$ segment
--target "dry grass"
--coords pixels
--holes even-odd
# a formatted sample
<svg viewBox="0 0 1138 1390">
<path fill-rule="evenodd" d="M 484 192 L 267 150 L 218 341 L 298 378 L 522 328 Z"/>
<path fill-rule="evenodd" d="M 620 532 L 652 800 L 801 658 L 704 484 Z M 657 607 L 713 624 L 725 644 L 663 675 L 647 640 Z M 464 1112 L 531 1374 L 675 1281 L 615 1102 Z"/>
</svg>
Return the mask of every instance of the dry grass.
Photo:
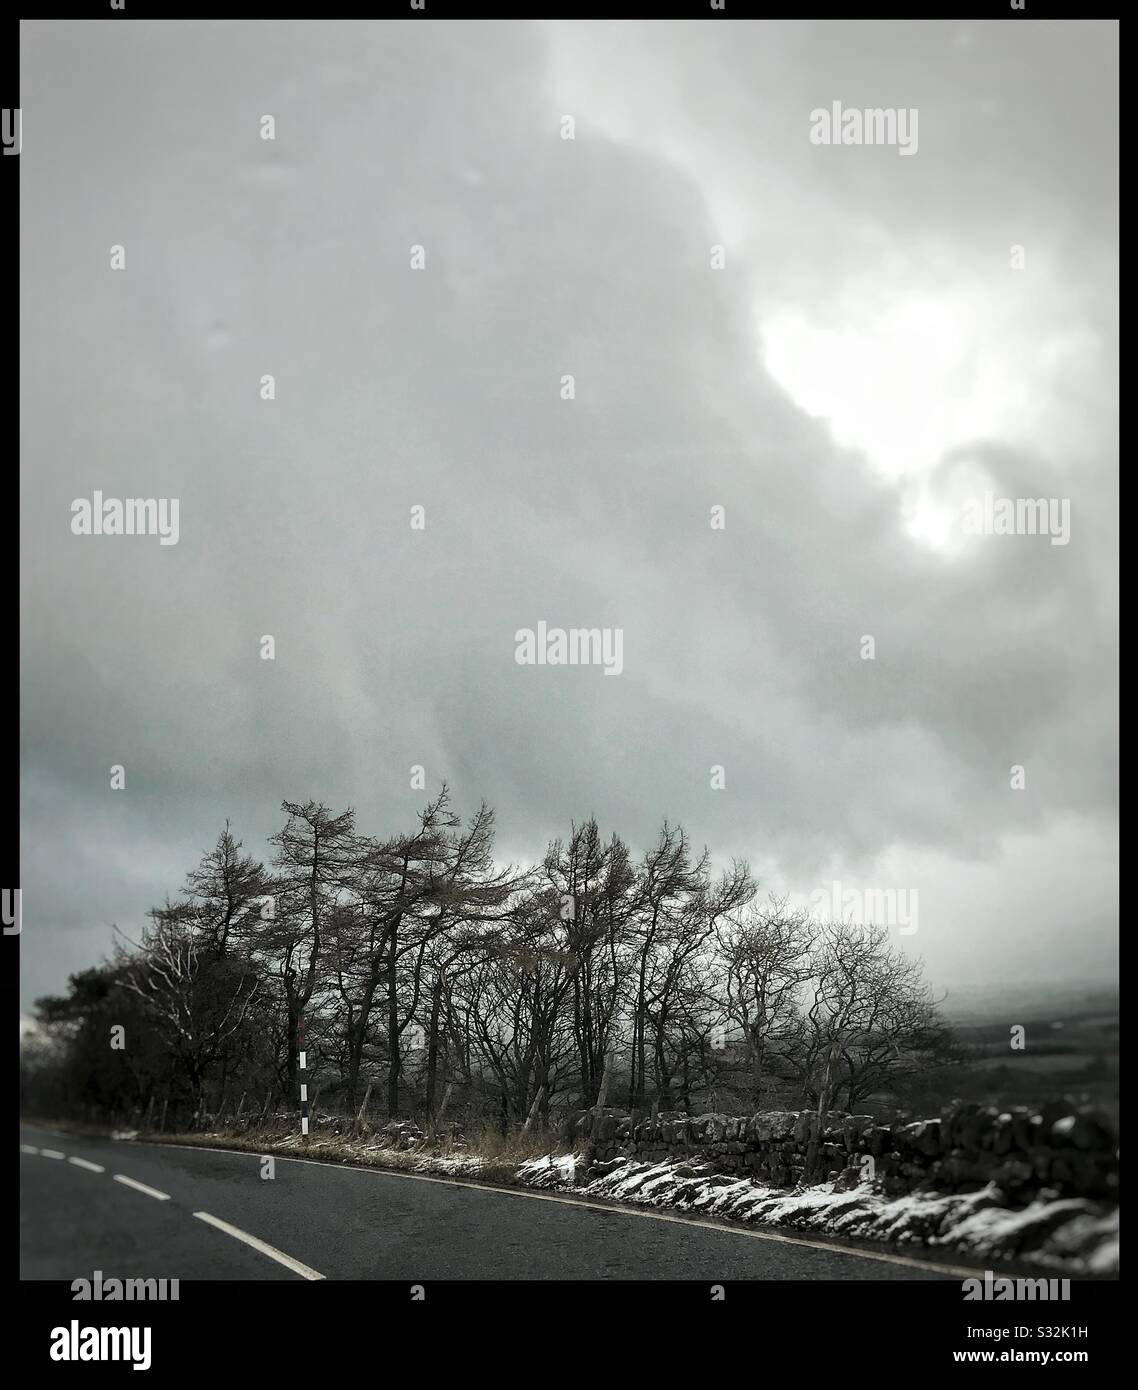
<svg viewBox="0 0 1138 1390">
<path fill-rule="evenodd" d="M 78 1137 L 109 1138 L 114 1133 L 128 1131 L 129 1127 L 125 1123 L 114 1126 L 81 1120 L 57 1117 L 45 1118 L 29 1114 L 21 1114 L 20 1121 L 30 1126 Z"/>
<path fill-rule="evenodd" d="M 444 1138 L 434 1145 L 411 1150 L 386 1147 L 376 1135 L 353 1139 L 314 1127 L 307 1141 L 293 1131 L 277 1127 L 257 1131 L 224 1127 L 217 1130 L 182 1134 L 140 1134 L 138 1138 L 153 1142 L 305 1158 L 401 1172 L 412 1172 L 470 1182 L 518 1186 L 517 1169 L 526 1160 L 551 1153 L 557 1155 L 566 1151 L 553 1135 L 516 1132 L 504 1135 L 494 1127 L 475 1132 L 460 1140 Z"/>
<path fill-rule="evenodd" d="M 517 1130 L 504 1134 L 496 1126 L 486 1126 L 458 1138 L 444 1135 L 435 1143 L 416 1149 L 398 1149 L 384 1145 L 381 1131 L 367 1130 L 362 1138 L 333 1133 L 331 1125 L 314 1125 L 307 1142 L 290 1126 L 269 1123 L 264 1129 L 222 1123 L 216 1130 L 164 1133 L 130 1130 L 140 1141 L 204 1148 L 225 1148 L 240 1152 L 308 1158 L 400 1172 L 414 1172 L 466 1181 L 518 1186 L 517 1169 L 522 1162 L 548 1154 L 561 1155 L 567 1148 L 552 1134 Z M 107 1138 L 122 1131 L 111 1126 L 64 1120 L 40 1121 L 27 1117 L 28 1122 L 78 1135 Z M 351 1121 L 340 1121 L 346 1130 Z"/>
<path fill-rule="evenodd" d="M 478 1155 L 488 1162 L 504 1162 L 519 1163 L 550 1153 L 558 1154 L 565 1151 L 565 1146 L 558 1141 L 555 1134 L 515 1131 L 503 1135 L 499 1128 L 486 1127 L 467 1136 L 459 1143 L 444 1139 L 430 1152 L 449 1157 L 457 1157 L 465 1154 Z"/>
</svg>

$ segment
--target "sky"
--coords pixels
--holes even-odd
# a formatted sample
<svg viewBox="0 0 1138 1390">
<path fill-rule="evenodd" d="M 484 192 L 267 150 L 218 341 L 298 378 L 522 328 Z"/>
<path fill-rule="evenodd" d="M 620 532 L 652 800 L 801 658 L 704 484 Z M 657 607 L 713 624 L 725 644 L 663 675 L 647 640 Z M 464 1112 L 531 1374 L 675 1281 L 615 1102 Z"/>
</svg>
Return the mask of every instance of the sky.
<svg viewBox="0 0 1138 1390">
<path fill-rule="evenodd" d="M 1002 980 L 1110 980 L 1117 977 L 1117 25 L 1104 23 L 46 23 L 21 24 L 21 1008 L 107 955 L 115 923 L 132 936 L 229 821 L 249 852 L 266 858 L 285 798 L 354 807 L 360 829 L 382 837 L 406 828 L 444 778 L 459 811 L 495 807 L 500 858 L 527 863 L 589 814 L 642 853 L 667 817 L 722 862 L 746 856 L 761 888 L 802 903 L 831 886 L 919 893 L 919 927 L 896 934 L 940 990 Z M 516 632 L 539 625 L 621 630 L 623 667 L 518 665 Z M 75 534 L 72 503 L 102 497 L 179 499 L 179 538 Z M 833 106 L 917 110 L 918 148 L 811 143 L 812 112 Z M 1070 537 L 966 534 L 961 508 L 983 496 L 1067 500 Z"/>
</svg>

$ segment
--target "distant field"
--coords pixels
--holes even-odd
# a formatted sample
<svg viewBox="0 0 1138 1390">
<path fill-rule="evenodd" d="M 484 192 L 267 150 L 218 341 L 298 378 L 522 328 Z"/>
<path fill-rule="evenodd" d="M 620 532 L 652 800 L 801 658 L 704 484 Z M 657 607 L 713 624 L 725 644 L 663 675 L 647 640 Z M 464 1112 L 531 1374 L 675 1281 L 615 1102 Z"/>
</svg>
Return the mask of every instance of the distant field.
<svg viewBox="0 0 1138 1390">
<path fill-rule="evenodd" d="M 923 1071 L 895 1089 L 859 1102 L 859 1108 L 885 1124 L 934 1115 L 955 1099 L 1008 1108 L 1019 1105 L 1037 1108 L 1053 1101 L 1071 1100 L 1098 1108 L 1118 1122 L 1119 1000 L 1117 988 L 1077 983 L 1072 984 L 983 986 L 952 991 L 941 1006 L 964 1052 L 960 1063 Z M 795 1109 L 804 1105 L 801 1089 L 790 1078 L 770 1079 L 760 1103 L 726 1073 L 717 1089 L 693 1091 L 694 1109 L 745 1112 L 750 1108 Z M 1012 1050 L 1012 1026 L 1023 1028 L 1024 1049 Z"/>
<path fill-rule="evenodd" d="M 1098 1020 L 1117 1022 L 1120 1004 L 1118 988 L 1114 985 L 1070 983 L 1029 984 L 1012 982 L 1005 985 L 982 985 L 962 986 L 949 990 L 941 1007 L 945 1016 L 959 1029 L 970 1026 L 1003 1025 L 1005 1029 L 1013 1023 L 1024 1023 L 1027 1019 L 1044 1020 L 1048 1026 L 1056 1022 L 1073 1024 Z"/>
<path fill-rule="evenodd" d="M 936 1084 L 950 1087 L 963 1098 L 1006 1106 L 1018 1104 L 1037 1105 L 1067 1097 L 1101 1108 L 1117 1120 L 1118 1111 L 1119 1000 L 1117 990 L 1076 985 L 1049 986 L 1009 986 L 1005 995 L 990 987 L 973 992 L 961 991 L 943 1006 L 968 1054 L 964 1065 L 940 1075 Z M 1015 1052 L 1010 1046 L 1012 1025 L 1022 1026 L 1025 1047 Z"/>
</svg>

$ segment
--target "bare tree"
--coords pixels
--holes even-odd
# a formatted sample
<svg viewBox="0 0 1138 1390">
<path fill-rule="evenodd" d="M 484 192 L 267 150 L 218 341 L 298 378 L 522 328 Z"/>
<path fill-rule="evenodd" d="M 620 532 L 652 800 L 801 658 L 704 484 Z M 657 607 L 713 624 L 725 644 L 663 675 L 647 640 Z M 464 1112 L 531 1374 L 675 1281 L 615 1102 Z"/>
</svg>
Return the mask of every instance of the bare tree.
<svg viewBox="0 0 1138 1390">
<path fill-rule="evenodd" d="M 242 843 L 234 839 L 227 821 L 212 850 L 204 854 L 199 864 L 187 877 L 184 892 L 193 906 L 193 919 L 212 953 L 219 957 L 226 955 L 232 933 L 252 906 L 261 904 L 266 892 L 266 878 L 263 864 L 240 853 Z"/>
<path fill-rule="evenodd" d="M 818 930 L 805 909 L 789 910 L 786 899 L 771 896 L 765 906 L 728 916 L 719 928 L 717 942 L 722 964 L 726 1015 L 745 1041 L 752 1066 L 751 1095 L 756 1108 L 761 1104 L 768 1084 L 767 1065 L 800 1039 L 801 1027 L 799 996 L 813 969 L 811 958 Z"/>
<path fill-rule="evenodd" d="M 160 909 L 151 914 L 151 923 L 129 952 L 118 942 L 115 947 L 120 984 L 143 1000 L 160 1036 L 183 1070 L 195 1102 L 199 1101 L 209 1068 L 217 1061 L 227 1040 L 241 1028 L 261 985 L 257 972 L 233 962 L 211 961 L 202 939 Z"/>
<path fill-rule="evenodd" d="M 277 846 L 271 890 L 275 898 L 274 915 L 257 926 L 257 948 L 275 962 L 283 987 L 287 1016 L 287 1052 L 286 1079 L 290 1086 L 297 1084 L 299 1052 L 298 1035 L 300 1022 L 320 978 L 324 932 L 352 874 L 357 852 L 352 809 L 335 816 L 323 803 L 283 801 L 282 808 L 289 817 L 284 827 L 270 841 Z"/>
<path fill-rule="evenodd" d="M 806 1096 L 828 1110 L 843 1088 L 849 1105 L 856 1104 L 920 1063 L 921 1056 L 944 1045 L 950 1034 L 938 1016 L 936 1001 L 924 979 L 922 961 L 891 945 L 887 928 L 848 922 L 834 922 L 821 925 L 811 963 L 811 977 L 795 1059 Z"/>
<path fill-rule="evenodd" d="M 629 968 L 629 924 L 636 907 L 636 877 L 626 845 L 615 835 L 603 843 L 594 817 L 580 826 L 573 826 L 568 846 L 558 839 L 550 844 L 543 865 L 543 896 L 547 904 L 547 914 L 559 947 L 572 964 L 571 981 L 574 1038 L 577 1047 L 581 1107 L 590 1107 L 597 1098 L 606 1058 L 614 1041 L 619 1007 Z"/>
</svg>

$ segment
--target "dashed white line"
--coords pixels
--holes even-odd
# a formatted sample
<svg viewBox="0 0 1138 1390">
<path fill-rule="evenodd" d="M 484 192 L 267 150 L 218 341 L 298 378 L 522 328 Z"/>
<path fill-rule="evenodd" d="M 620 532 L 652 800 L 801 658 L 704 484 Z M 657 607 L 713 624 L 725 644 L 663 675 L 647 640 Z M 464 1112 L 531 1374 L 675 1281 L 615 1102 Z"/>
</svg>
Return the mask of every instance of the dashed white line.
<svg viewBox="0 0 1138 1390">
<path fill-rule="evenodd" d="M 268 1244 L 230 1224 L 203 1211 L 192 1213 L 198 1219 L 219 1229 L 273 1259 L 308 1280 L 322 1280 L 325 1276 L 299 1261 L 287 1255 Z"/>
<path fill-rule="evenodd" d="M 104 1167 L 77 1156 L 71 1156 L 68 1161 L 75 1166 L 97 1173 L 103 1173 L 106 1171 Z"/>
<path fill-rule="evenodd" d="M 204 1211 L 192 1213 L 197 1218 L 250 1246 L 304 1278 L 311 1281 L 325 1279 L 324 1275 L 263 1241 Z M 170 1200 L 169 1195 L 122 1174 L 113 1174 L 114 1180 L 157 1200 Z M 48 1149 L 40 1150 L 30 1145 L 20 1144 L 21 1152 L 62 1160 L 66 1157 L 62 1152 Z M 72 1156 L 67 1160 L 74 1165 L 96 1173 L 105 1173 L 104 1167 L 77 1156 Z"/>
<path fill-rule="evenodd" d="M 114 1180 L 154 1198 L 158 1200 L 169 1200 L 169 1195 L 148 1186 L 122 1174 L 113 1174 Z"/>
</svg>

